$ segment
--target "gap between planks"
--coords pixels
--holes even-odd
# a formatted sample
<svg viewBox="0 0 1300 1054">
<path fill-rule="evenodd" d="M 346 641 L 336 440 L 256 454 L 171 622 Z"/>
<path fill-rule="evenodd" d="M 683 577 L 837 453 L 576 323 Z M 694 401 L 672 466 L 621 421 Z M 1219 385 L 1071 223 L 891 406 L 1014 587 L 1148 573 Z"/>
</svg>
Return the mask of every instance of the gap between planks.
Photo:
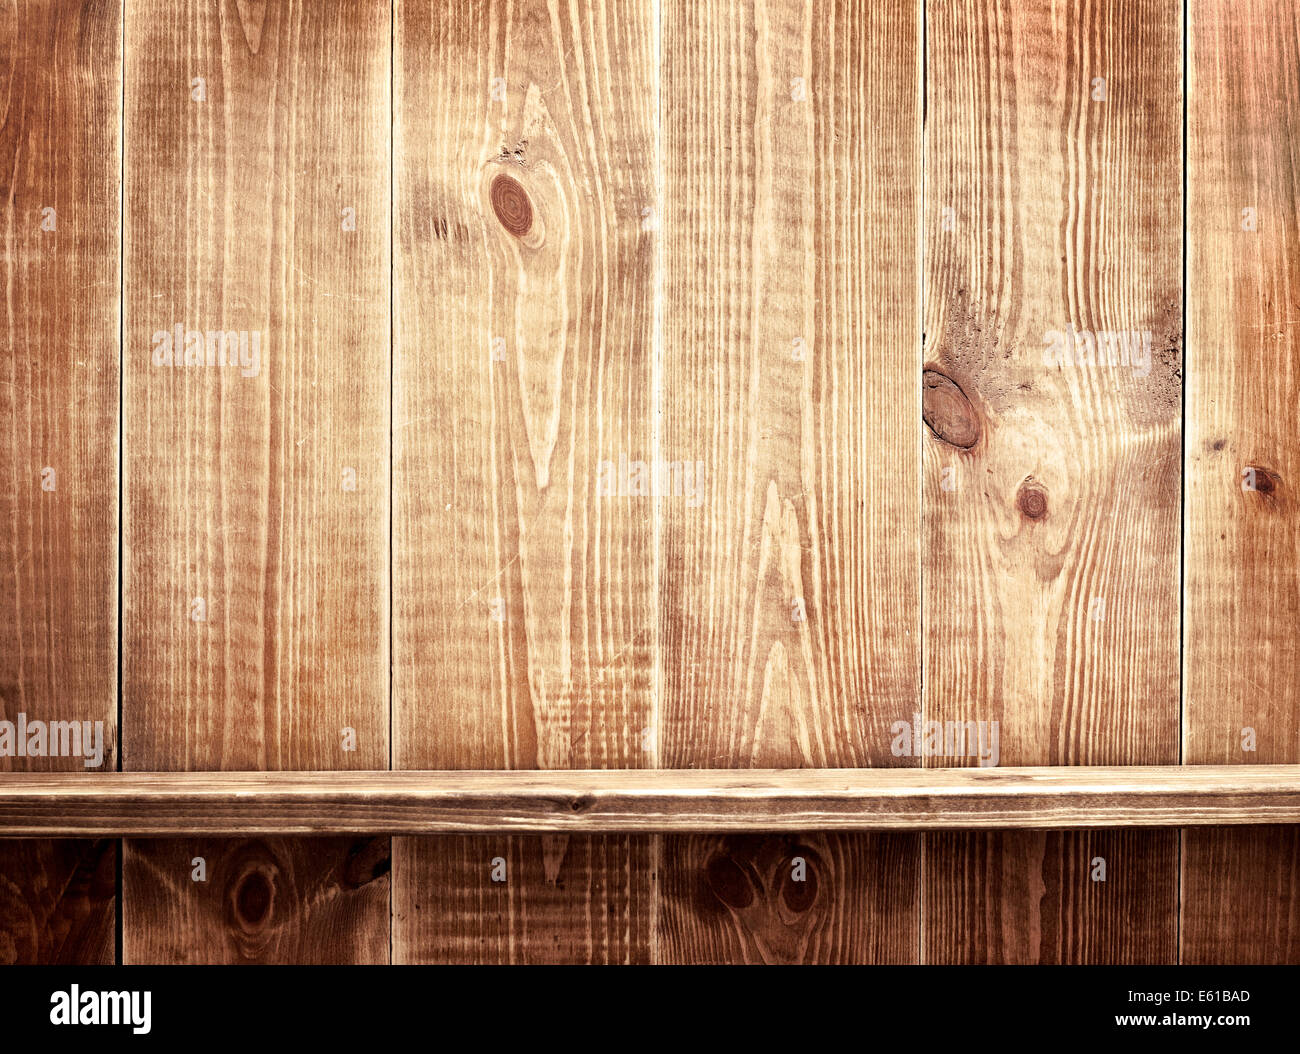
<svg viewBox="0 0 1300 1054">
<path fill-rule="evenodd" d="M 766 832 L 816 830 L 1042 829 L 1300 823 L 1300 765 L 914 769 L 243 772 L 0 773 L 0 837 L 399 834 L 502 832 Z"/>
</svg>

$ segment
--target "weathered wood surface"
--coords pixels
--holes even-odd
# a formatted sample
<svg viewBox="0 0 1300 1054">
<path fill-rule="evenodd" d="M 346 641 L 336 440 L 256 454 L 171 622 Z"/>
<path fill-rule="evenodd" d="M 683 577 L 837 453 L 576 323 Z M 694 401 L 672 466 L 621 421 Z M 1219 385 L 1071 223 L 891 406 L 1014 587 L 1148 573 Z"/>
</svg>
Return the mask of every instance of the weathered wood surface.
<svg viewBox="0 0 1300 1054">
<path fill-rule="evenodd" d="M 6 296 L 0 345 L 0 720 L 103 720 L 104 771 L 118 764 L 118 622 L 124 774 L 86 770 L 81 758 L 0 757 L 0 962 L 112 959 L 114 834 L 141 835 L 124 856 L 126 961 L 385 961 L 407 962 L 955 962 L 1300 961 L 1295 508 L 1296 118 L 1300 15 L 1286 0 L 1062 4 L 1041 0 L 619 0 L 542 2 L 39 0 L 0 12 L 0 228 Z M 921 720 L 998 722 L 997 769 L 947 770 L 975 758 L 921 755 Z M 203 361 L 257 333 L 257 362 L 184 366 L 188 330 Z M 1183 258 L 1189 342 L 1185 421 L 1181 406 Z M 1119 360 L 1082 363 L 1061 355 L 1071 340 Z"/>
<path fill-rule="evenodd" d="M 632 768 L 656 762 L 652 692 L 658 664 L 654 500 L 621 495 L 613 479 L 623 463 L 652 457 L 655 234 L 642 215 L 656 210 L 654 5 L 643 0 L 463 3 L 445 5 L 399 2 L 396 9 L 393 606 L 395 768 Z M 506 917 L 450 914 L 460 895 L 430 900 L 429 876 L 486 874 L 478 842 L 454 840 L 402 842 L 396 847 L 394 948 L 397 960 L 439 959 L 459 947 L 474 961 L 529 961 L 546 957 L 550 939 L 581 913 L 594 928 L 584 946 L 600 961 L 645 958 L 645 934 L 616 932 L 626 917 L 648 913 L 651 882 L 643 848 L 612 840 L 588 851 L 521 839 L 502 850 L 523 877 L 559 868 L 565 897 L 522 897 Z"/>
<path fill-rule="evenodd" d="M 1300 766 L 1165 766 L 1161 767 L 1054 767 L 969 769 L 442 771 L 207 773 L 112 773 L 93 779 L 58 773 L 8 774 L 0 778 L 0 835 L 215 834 L 513 832 L 692 832 L 1040 828 L 1300 823 Z"/>
<path fill-rule="evenodd" d="M 118 466 L 121 101 L 121 11 L 117 2 L 50 1 L 7 5 L 0 13 L 0 278 L 5 294 L 0 313 L 0 716 L 16 739 L 20 722 L 88 722 L 89 742 L 59 742 L 84 756 L 25 753 L 26 744 L 1 741 L 0 770 L 112 770 L 117 764 Z M 113 961 L 115 844 L 43 841 L 0 848 L 0 961 L 99 963 Z"/>
<path fill-rule="evenodd" d="M 662 180 L 657 458 L 693 484 L 661 498 L 659 763 L 669 768 L 916 765 L 891 753 L 890 726 L 918 710 L 920 661 L 918 428 L 921 31 L 919 2 L 672 1 L 662 4 L 660 114 Z M 661 911 L 674 930 L 660 950 L 671 961 L 710 960 L 742 947 L 746 958 L 805 955 L 810 962 L 897 955 L 916 944 L 915 912 L 888 918 L 864 904 L 901 903 L 916 893 L 916 839 L 876 840 L 837 838 L 817 879 L 817 911 L 784 915 L 780 896 L 758 896 L 741 915 L 694 895 L 697 843 L 665 840 Z M 780 860 L 786 841 L 745 848 L 745 858 Z M 885 851 L 902 866 L 875 870 Z M 764 932 L 787 936 L 766 952 Z"/>
<path fill-rule="evenodd" d="M 0 842 L 0 965 L 23 964 L 100 965 L 115 962 L 116 867 L 118 843 L 110 840 L 18 839 Z"/>
<path fill-rule="evenodd" d="M 1185 542 L 1184 759 L 1190 763 L 1270 764 L 1300 761 L 1300 580 L 1296 576 L 1300 538 L 1295 486 L 1300 476 L 1295 424 L 1300 395 L 1300 259 L 1296 242 L 1300 208 L 1296 163 L 1300 132 L 1295 100 L 1300 89 L 1300 10 L 1285 0 L 1252 0 L 1230 4 L 1193 0 L 1189 3 L 1187 280 L 1188 358 L 1185 465 Z M 1300 831 L 1287 827 L 1267 832 L 1187 832 L 1183 848 L 1182 953 L 1183 962 L 1300 962 Z"/>
<path fill-rule="evenodd" d="M 1177 0 L 1088 5 L 1016 0 L 953 0 L 927 6 L 925 402 L 925 719 L 997 723 L 1001 764 L 1169 764 L 1179 760 L 1179 593 L 1181 364 L 1181 9 Z M 1043 922 L 1066 928 L 1035 942 L 1057 961 L 1125 961 L 1175 957 L 1176 920 L 1166 912 L 1158 932 L 1123 929 L 1127 904 L 1114 881 L 1086 896 L 1065 886 L 1087 876 L 1088 839 L 1065 840 L 1060 852 L 1044 853 L 1038 842 L 994 838 L 936 842 L 927 854 L 926 960 L 996 957 L 1001 949 L 969 942 L 992 933 L 948 930 L 948 905 L 965 897 L 1020 897 L 1035 889 L 1061 890 L 1066 902 Z M 1125 856 L 1131 889 L 1156 888 L 1172 904 L 1177 845 L 1155 833 Z M 978 856 L 1013 878 L 999 886 L 965 887 Z M 1008 902 L 1002 916 L 1010 927 L 1027 918 L 1025 905 Z M 1005 934 L 1000 939 L 1023 945 L 1030 935 Z M 962 764 L 942 756 L 927 764 Z"/>
<path fill-rule="evenodd" d="M 389 152 L 391 20 L 388 0 L 354 0 L 326 5 L 243 3 L 177 5 L 161 0 L 129 0 L 126 15 L 124 361 L 123 758 L 126 769 L 376 768 L 388 764 L 389 300 Z M 205 935 L 229 928 L 214 899 L 167 906 L 137 883 L 187 852 L 143 844 L 126 847 L 124 958 L 132 962 L 184 944 L 223 960 L 231 948 Z M 388 890 L 375 886 L 359 894 L 351 930 L 332 930 L 315 957 L 343 961 L 373 958 L 380 943 L 357 935 L 387 932 Z M 310 888 L 342 863 L 337 844 L 277 849 L 294 863 L 272 912 L 277 926 L 291 928 Z M 301 946 L 288 938 L 266 950 Z M 182 873 L 170 889 L 189 890 Z"/>
<path fill-rule="evenodd" d="M 240 837 L 213 840 L 196 836 L 200 829 L 190 825 L 183 838 L 129 841 L 124 863 L 123 929 L 126 936 L 125 961 L 168 964 L 249 963 L 328 965 L 340 962 L 381 963 L 389 959 L 388 907 L 389 903 L 390 840 L 385 837 L 308 839 Z"/>
</svg>

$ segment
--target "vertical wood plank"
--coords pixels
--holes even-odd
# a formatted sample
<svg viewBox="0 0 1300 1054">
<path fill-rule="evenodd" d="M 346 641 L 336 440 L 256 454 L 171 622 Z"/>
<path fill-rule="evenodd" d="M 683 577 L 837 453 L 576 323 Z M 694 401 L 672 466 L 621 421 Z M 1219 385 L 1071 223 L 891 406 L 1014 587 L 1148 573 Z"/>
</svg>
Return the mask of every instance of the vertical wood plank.
<svg viewBox="0 0 1300 1054">
<path fill-rule="evenodd" d="M 633 768 L 653 762 L 652 683 L 657 662 L 653 504 L 606 488 L 621 460 L 646 459 L 652 450 L 654 257 L 655 162 L 654 7 L 648 0 L 398 4 L 396 20 L 394 506 L 394 713 L 396 764 L 403 768 Z M 648 953 L 644 928 L 626 929 L 649 911 L 648 842 L 515 839 L 491 855 L 515 862 L 505 890 L 490 888 L 488 847 L 477 839 L 400 840 L 395 851 L 395 957 L 402 961 L 643 960 Z M 464 913 L 476 896 L 513 906 L 505 918 Z M 547 874 L 551 891 L 528 885 Z M 445 881 L 482 884 L 441 889 Z M 550 941 L 572 924 L 573 937 Z"/>
<path fill-rule="evenodd" d="M 1001 764 L 1170 764 L 1178 760 L 1181 335 L 1181 7 L 1175 0 L 1110 4 L 945 0 L 927 5 L 925 393 L 925 719 L 945 722 L 997 722 Z M 924 906 L 927 961 L 1167 961 L 1175 958 L 1177 840 L 1166 831 L 1119 839 L 1105 884 L 1088 890 L 1095 839 L 1084 836 L 970 836 L 926 839 Z M 978 912 L 998 914 L 1007 926 L 1050 926 L 1054 932 L 996 932 L 963 923 Z M 1139 889 L 1161 905 L 1143 926 L 1127 929 L 1126 916 Z M 927 764 L 970 764 L 974 758 L 941 756 Z"/>
<path fill-rule="evenodd" d="M 653 915 L 647 894 L 652 878 L 654 840 L 644 836 L 464 837 L 394 839 L 399 867 L 394 914 L 395 955 L 400 961 L 448 964 L 527 964 L 650 963 Z"/>
<path fill-rule="evenodd" d="M 0 841 L 0 965 L 26 964 L 93 965 L 112 964 L 115 960 L 115 924 L 118 842 L 111 840 L 63 840 L 25 839 Z"/>
<path fill-rule="evenodd" d="M 690 964 L 906 963 L 916 961 L 919 917 L 918 836 L 906 832 L 871 837 L 831 833 L 809 833 L 797 836 L 673 836 L 664 838 L 661 912 L 658 939 L 661 961 Z"/>
<path fill-rule="evenodd" d="M 695 490 L 662 499 L 662 764 L 671 767 L 804 767 L 916 763 L 892 754 L 889 728 L 919 706 L 919 267 L 921 25 L 919 3 L 761 1 L 753 5 L 667 0 L 662 9 L 663 254 L 661 461 L 692 467 Z M 866 961 L 916 958 L 917 838 L 809 836 L 808 883 L 785 883 L 779 874 L 793 855 L 787 840 L 664 840 L 662 955 L 669 961 Z M 718 868 L 745 876 L 736 888 L 709 884 Z"/>
<path fill-rule="evenodd" d="M 1139 960 L 1171 962 L 1175 955 L 1173 928 L 1177 910 L 1175 875 L 1178 832 L 1114 829 L 1085 831 L 1012 831 L 927 834 L 925 838 L 925 890 L 926 962 L 933 964 L 1016 964 L 1115 963 Z M 1093 881 L 1098 859 L 1106 864 L 1105 881 Z"/>
<path fill-rule="evenodd" d="M 389 280 L 391 8 L 387 0 L 329 4 L 130 1 L 126 29 L 126 165 L 123 755 L 131 769 L 385 768 L 388 762 Z M 239 844 L 173 847 L 144 842 L 127 845 L 125 958 L 135 962 L 190 945 L 189 958 L 233 959 L 235 945 L 268 960 L 313 938 L 316 962 L 386 959 L 389 903 L 383 878 L 346 891 L 333 916 L 349 923 L 321 933 L 309 927 L 308 898 L 344 861 L 343 843 L 276 840 L 260 847 L 264 866 L 245 872 Z M 218 897 L 190 882 L 188 860 L 205 854 L 214 887 L 241 875 L 233 896 L 253 913 L 231 920 Z M 236 925 L 263 930 L 264 942 L 230 931 Z M 152 886 L 194 901 L 161 903 Z"/>
<path fill-rule="evenodd" d="M 1300 11 L 1281 0 L 1248 0 L 1230 5 L 1192 0 L 1189 18 L 1188 177 L 1188 349 L 1184 697 L 1185 762 L 1192 764 L 1300 762 L 1300 695 L 1294 676 L 1300 661 L 1300 584 L 1294 575 L 1300 550 L 1295 489 L 1300 473 L 1294 421 L 1300 394 L 1300 259 L 1297 255 L 1300 196 L 1295 160 L 1300 134 L 1295 108 L 1300 92 Z M 1300 962 L 1300 830 L 1289 828 L 1187 831 L 1184 836 L 1182 954 L 1184 962 Z"/>
<path fill-rule="evenodd" d="M 123 928 L 127 962 L 178 964 L 230 963 L 284 963 L 300 965 L 329 965 L 339 963 L 386 963 L 389 958 L 389 906 L 390 838 L 255 839 L 132 840 L 127 843 L 123 871 Z"/>
<path fill-rule="evenodd" d="M 0 362 L 0 722 L 0 771 L 111 771 L 117 760 L 117 632 L 121 49 L 121 3 L 51 0 L 6 6 L 0 14 L 0 83 L 5 101 L 0 131 L 0 276 L 5 290 Z M 33 841 L 0 845 L 0 962 L 113 962 L 115 842 Z M 19 729 L 23 722 L 76 722 L 77 731 L 98 729 L 102 752 L 95 767 L 93 743 L 59 739 L 58 749 L 82 755 L 28 754 Z"/>
</svg>

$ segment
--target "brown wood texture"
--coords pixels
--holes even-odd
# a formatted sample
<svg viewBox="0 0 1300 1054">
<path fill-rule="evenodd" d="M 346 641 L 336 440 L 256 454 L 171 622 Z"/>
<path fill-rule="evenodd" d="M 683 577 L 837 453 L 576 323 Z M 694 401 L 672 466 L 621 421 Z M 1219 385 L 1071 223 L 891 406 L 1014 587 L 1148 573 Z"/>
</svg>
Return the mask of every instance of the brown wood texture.
<svg viewBox="0 0 1300 1054">
<path fill-rule="evenodd" d="M 1176 953 L 1171 933 L 1178 911 L 1176 880 L 1165 862 L 1176 860 L 1178 834 L 1175 830 L 1149 831 L 1119 829 L 1080 832 L 1048 831 L 948 832 L 925 836 L 924 867 L 926 878 L 926 962 L 938 964 L 1005 964 L 1113 963 L 1147 959 L 1168 962 Z M 1106 866 L 1103 881 L 1098 861 Z"/>
<path fill-rule="evenodd" d="M 654 920 L 647 893 L 654 883 L 654 840 L 646 836 L 559 834 L 547 837 L 492 835 L 394 839 L 402 868 L 393 915 L 395 957 L 403 961 L 456 964 L 523 964 L 650 963 Z"/>
<path fill-rule="evenodd" d="M 133 769 L 377 768 L 388 764 L 389 283 L 391 11 L 387 1 L 185 4 L 131 0 L 126 9 L 123 684 L 124 766 Z M 194 855 L 192 848 L 140 843 L 126 849 L 124 959 L 138 962 L 193 943 L 196 958 L 272 957 L 311 945 L 314 960 L 386 960 L 389 907 L 386 880 L 350 889 L 335 917 L 349 926 L 315 930 L 306 905 L 328 875 L 344 865 L 340 843 L 265 846 L 264 853 L 287 862 L 271 909 L 259 917 L 277 939 L 233 944 L 208 938 L 236 925 L 178 872 L 167 889 L 191 893 L 190 904 L 159 900 L 153 892 L 162 870 Z"/>
<path fill-rule="evenodd" d="M 527 2 L 397 3 L 395 24 L 394 609 L 393 717 L 396 768 L 627 768 L 654 762 L 652 683 L 657 667 L 653 501 L 609 494 L 609 466 L 651 456 L 653 427 L 654 237 L 642 214 L 655 209 L 654 5 L 646 0 Z M 644 928 L 626 932 L 620 919 L 649 913 L 648 847 L 617 840 L 561 851 L 532 838 L 501 849 L 523 875 L 539 875 L 558 851 L 564 895 L 524 897 L 506 917 L 464 915 L 460 894 L 431 895 L 435 875 L 486 873 L 480 842 L 454 839 L 402 842 L 395 849 L 394 954 L 399 961 L 442 959 L 455 947 L 475 961 L 530 961 L 582 909 L 593 927 L 580 945 L 599 961 L 638 961 L 647 955 Z M 559 955 L 581 958 L 576 945 Z"/>
<path fill-rule="evenodd" d="M 659 446 L 666 462 L 703 465 L 702 495 L 663 500 L 661 607 L 664 636 L 662 763 L 667 767 L 821 766 L 916 763 L 891 756 L 889 726 L 914 711 L 919 687 L 918 419 L 920 40 L 919 5 L 911 0 L 881 4 L 765 0 L 754 5 L 671 1 L 663 7 L 662 421 Z"/>
<path fill-rule="evenodd" d="M 110 840 L 24 839 L 0 841 L 0 965 L 25 964 L 97 965 L 115 962 L 116 870 L 118 843 Z"/>
<path fill-rule="evenodd" d="M 752 5 L 671 0 L 662 6 L 661 76 L 662 214 L 659 460 L 695 467 L 696 493 L 662 499 L 660 763 L 666 767 L 915 765 L 890 753 L 890 725 L 914 713 L 919 695 L 918 392 L 921 31 L 919 3 L 761 1 Z M 815 910 L 793 912 L 769 885 L 738 915 L 695 881 L 712 848 L 674 838 L 663 843 L 663 914 L 674 934 L 659 944 L 666 961 L 708 960 L 738 948 L 748 957 L 829 961 L 915 956 L 916 913 L 875 910 L 915 895 L 917 839 L 880 839 L 832 839 L 817 883 Z M 780 859 L 787 842 L 744 848 L 746 860 Z M 883 871 L 876 864 L 885 855 L 910 861 Z"/>
<path fill-rule="evenodd" d="M 1194 0 L 1189 4 L 1187 277 L 1188 381 L 1186 412 L 1184 755 L 1188 763 L 1268 764 L 1300 761 L 1300 691 L 1296 683 L 1300 613 L 1296 487 L 1300 470 L 1294 427 L 1300 384 L 1296 366 L 1300 321 L 1300 264 L 1296 244 L 1300 197 L 1296 158 L 1300 127 L 1294 103 L 1300 90 L 1300 10 L 1281 0 L 1255 0 L 1227 5 Z M 1183 962 L 1300 962 L 1300 830 L 1278 828 L 1253 832 L 1186 832 L 1183 851 L 1182 954 Z"/>
<path fill-rule="evenodd" d="M 701 834 L 665 837 L 660 882 L 663 903 L 656 938 L 660 961 L 691 964 L 905 963 L 916 961 L 919 908 L 917 836 L 900 833 L 873 837 L 810 831 L 782 836 Z"/>
<path fill-rule="evenodd" d="M 1181 9 L 1176 0 L 1097 5 L 995 0 L 952 0 L 927 6 L 925 396 L 925 719 L 996 723 L 1002 764 L 1166 764 L 1178 761 L 1181 348 Z M 1154 914 L 1149 928 L 1126 928 L 1124 918 L 1137 891 L 1174 903 L 1177 840 L 1155 832 L 1125 844 L 1125 877 L 1084 893 L 1092 842 L 1077 836 L 1045 848 L 1041 839 L 937 839 L 926 847 L 925 960 L 996 958 L 1008 948 L 1029 949 L 1044 962 L 1169 961 L 1177 955 L 1173 911 Z M 1057 927 L 1056 932 L 997 934 L 963 924 L 982 898 L 993 898 L 1004 924 Z M 971 886 L 968 877 L 991 866 L 1004 880 Z"/>
<path fill-rule="evenodd" d="M 123 924 L 127 962 L 180 964 L 231 963 L 283 963 L 327 966 L 342 961 L 379 964 L 389 959 L 389 897 L 390 841 L 387 837 L 309 839 L 243 838 L 207 839 L 191 837 L 165 840 L 131 840 L 124 858 Z"/>
<path fill-rule="evenodd" d="M 1069 767 L 918 769 L 439 771 L 208 773 L 113 773 L 92 781 L 73 774 L 31 773 L 0 776 L 0 836 L 218 834 L 434 833 L 699 832 L 1047 828 L 1300 823 L 1300 766 Z"/>
<path fill-rule="evenodd" d="M 23 715 L 32 722 L 77 722 L 77 731 L 99 729 L 99 771 L 117 767 L 117 567 L 121 105 L 121 4 L 58 2 L 8 4 L 0 14 L 0 234 L 4 239 L 0 276 L 5 292 L 0 339 L 0 717 L 17 729 Z M 0 848 L 0 961 L 112 962 L 116 844 L 40 841 Z M 59 749 L 80 747 L 83 756 L 61 755 L 13 756 L 18 744 L 6 743 L 0 771 L 86 771 L 92 746 L 60 738 Z"/>
<path fill-rule="evenodd" d="M 1295 442 L 1300 12 L 1290 0 L 336 0 L 21 0 L 0 9 L 0 225 L 5 296 L 0 383 L 0 721 L 103 721 L 103 764 L 0 750 L 0 962 L 914 962 L 959 963 L 1300 962 L 1300 726 Z M 114 891 L 120 858 L 123 946 L 114 949 Z M 928 721 L 962 737 L 927 753 Z"/>
</svg>

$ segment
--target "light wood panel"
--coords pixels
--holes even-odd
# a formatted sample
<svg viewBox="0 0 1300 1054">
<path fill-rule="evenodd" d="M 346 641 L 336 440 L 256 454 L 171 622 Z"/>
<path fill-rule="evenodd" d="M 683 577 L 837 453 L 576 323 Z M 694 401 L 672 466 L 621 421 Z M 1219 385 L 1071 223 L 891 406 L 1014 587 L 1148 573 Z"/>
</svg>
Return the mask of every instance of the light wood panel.
<svg viewBox="0 0 1300 1054">
<path fill-rule="evenodd" d="M 0 669 L 1 771 L 36 770 L 112 770 L 117 760 L 117 619 L 121 52 L 120 3 L 53 1 L 7 5 L 0 15 L 0 92 L 4 100 L 0 134 L 0 282 L 5 290 L 0 338 Z M 112 962 L 115 844 L 42 841 L 0 848 L 0 961 Z M 51 756 L 53 741 L 29 755 L 23 723 L 77 722 L 78 740 L 59 741 L 59 749 L 78 748 L 84 756 Z"/>
<path fill-rule="evenodd" d="M 925 402 L 925 719 L 996 723 L 1002 764 L 1166 764 L 1178 761 L 1181 330 L 1181 8 L 1175 0 L 1109 4 L 953 0 L 927 7 Z M 1087 874 L 1088 838 L 1066 838 L 1048 853 L 1041 839 L 945 839 L 927 846 L 925 912 L 926 960 L 1031 956 L 1046 962 L 1173 960 L 1177 933 L 1171 911 L 1130 932 L 1121 921 L 1131 905 L 1123 890 L 1144 891 L 1172 904 L 1177 842 L 1159 832 L 1126 845 L 1123 867 L 1140 872 L 1085 892 L 1069 886 Z M 995 899 L 1006 926 L 1029 925 L 1031 894 L 1058 897 L 1060 910 L 1035 917 L 1059 932 L 997 934 L 960 924 L 984 897 Z M 1004 876 L 1000 882 L 967 885 L 967 877 L 987 866 Z M 940 756 L 929 765 L 974 763 Z"/>
<path fill-rule="evenodd" d="M 890 753 L 890 725 L 915 713 L 919 703 L 918 250 L 921 31 L 919 3 L 761 1 L 753 5 L 672 1 L 662 4 L 661 130 L 663 175 L 660 460 L 694 468 L 695 490 L 662 500 L 660 613 L 662 626 L 661 764 L 673 767 L 915 765 Z M 828 858 L 842 863 L 821 871 L 816 912 L 787 916 L 771 886 L 738 915 L 692 893 L 714 849 L 686 840 L 664 843 L 665 916 L 674 933 L 660 948 L 670 961 L 711 960 L 734 951 L 748 958 L 807 956 L 809 961 L 908 957 L 916 952 L 915 914 L 861 910 L 865 904 L 903 903 L 916 889 L 915 839 L 887 842 L 863 838 L 826 842 Z M 785 839 L 744 848 L 750 861 L 782 859 Z M 887 855 L 909 862 L 879 872 L 874 862 Z"/>
<path fill-rule="evenodd" d="M 389 279 L 391 11 L 386 0 L 339 3 L 172 3 L 130 0 L 126 25 L 124 608 L 123 714 L 125 767 L 136 769 L 378 768 L 388 763 Z M 304 906 L 313 889 L 343 863 L 339 843 L 268 845 L 258 851 L 293 862 L 269 912 L 286 934 L 259 948 L 268 958 L 326 937 L 311 952 L 319 961 L 386 959 L 387 885 L 369 882 L 350 893 L 346 928 L 313 931 Z M 193 957 L 243 958 L 210 934 L 231 933 L 234 923 L 178 873 L 166 889 L 187 904 L 152 895 L 162 871 L 199 854 L 197 846 L 167 847 L 141 843 L 127 848 L 125 959 L 139 961 L 193 943 Z M 240 334 L 238 363 L 224 362 L 234 351 L 222 334 Z M 181 365 L 166 363 L 168 340 Z M 197 336 L 175 339 L 174 326 Z"/>
<path fill-rule="evenodd" d="M 652 457 L 654 284 L 655 134 L 654 5 L 647 0 L 397 5 L 396 32 L 394 527 L 394 725 L 397 768 L 632 768 L 655 762 L 652 687 L 657 663 L 654 500 L 618 494 L 619 465 Z M 640 960 L 648 953 L 644 928 L 625 933 L 623 920 L 650 913 L 646 847 L 617 841 L 567 849 L 533 839 L 502 844 L 522 875 L 549 873 L 556 856 L 569 858 L 564 896 L 521 895 L 507 921 L 461 914 L 469 890 L 434 897 L 428 885 L 438 875 L 478 875 L 485 864 L 476 841 L 405 841 L 395 849 L 395 955 L 402 961 L 445 958 L 458 948 L 475 961 Z M 583 911 L 594 928 L 577 944 L 553 947 L 550 937 Z"/>
<path fill-rule="evenodd" d="M 1294 105 L 1300 90 L 1300 11 L 1284 0 L 1255 0 L 1229 5 L 1192 0 L 1189 17 L 1188 171 L 1188 385 L 1187 389 L 1184 750 L 1188 763 L 1260 764 L 1300 761 L 1300 695 L 1294 674 L 1300 665 L 1297 507 L 1294 487 L 1300 471 L 1294 424 L 1300 393 L 1297 340 L 1300 335 L 1300 186 L 1295 165 L 1300 133 Z M 1187 832 L 1183 860 L 1183 960 L 1187 962 L 1300 962 L 1300 882 L 1296 868 L 1300 834 L 1294 827 L 1263 832 Z"/>
</svg>

